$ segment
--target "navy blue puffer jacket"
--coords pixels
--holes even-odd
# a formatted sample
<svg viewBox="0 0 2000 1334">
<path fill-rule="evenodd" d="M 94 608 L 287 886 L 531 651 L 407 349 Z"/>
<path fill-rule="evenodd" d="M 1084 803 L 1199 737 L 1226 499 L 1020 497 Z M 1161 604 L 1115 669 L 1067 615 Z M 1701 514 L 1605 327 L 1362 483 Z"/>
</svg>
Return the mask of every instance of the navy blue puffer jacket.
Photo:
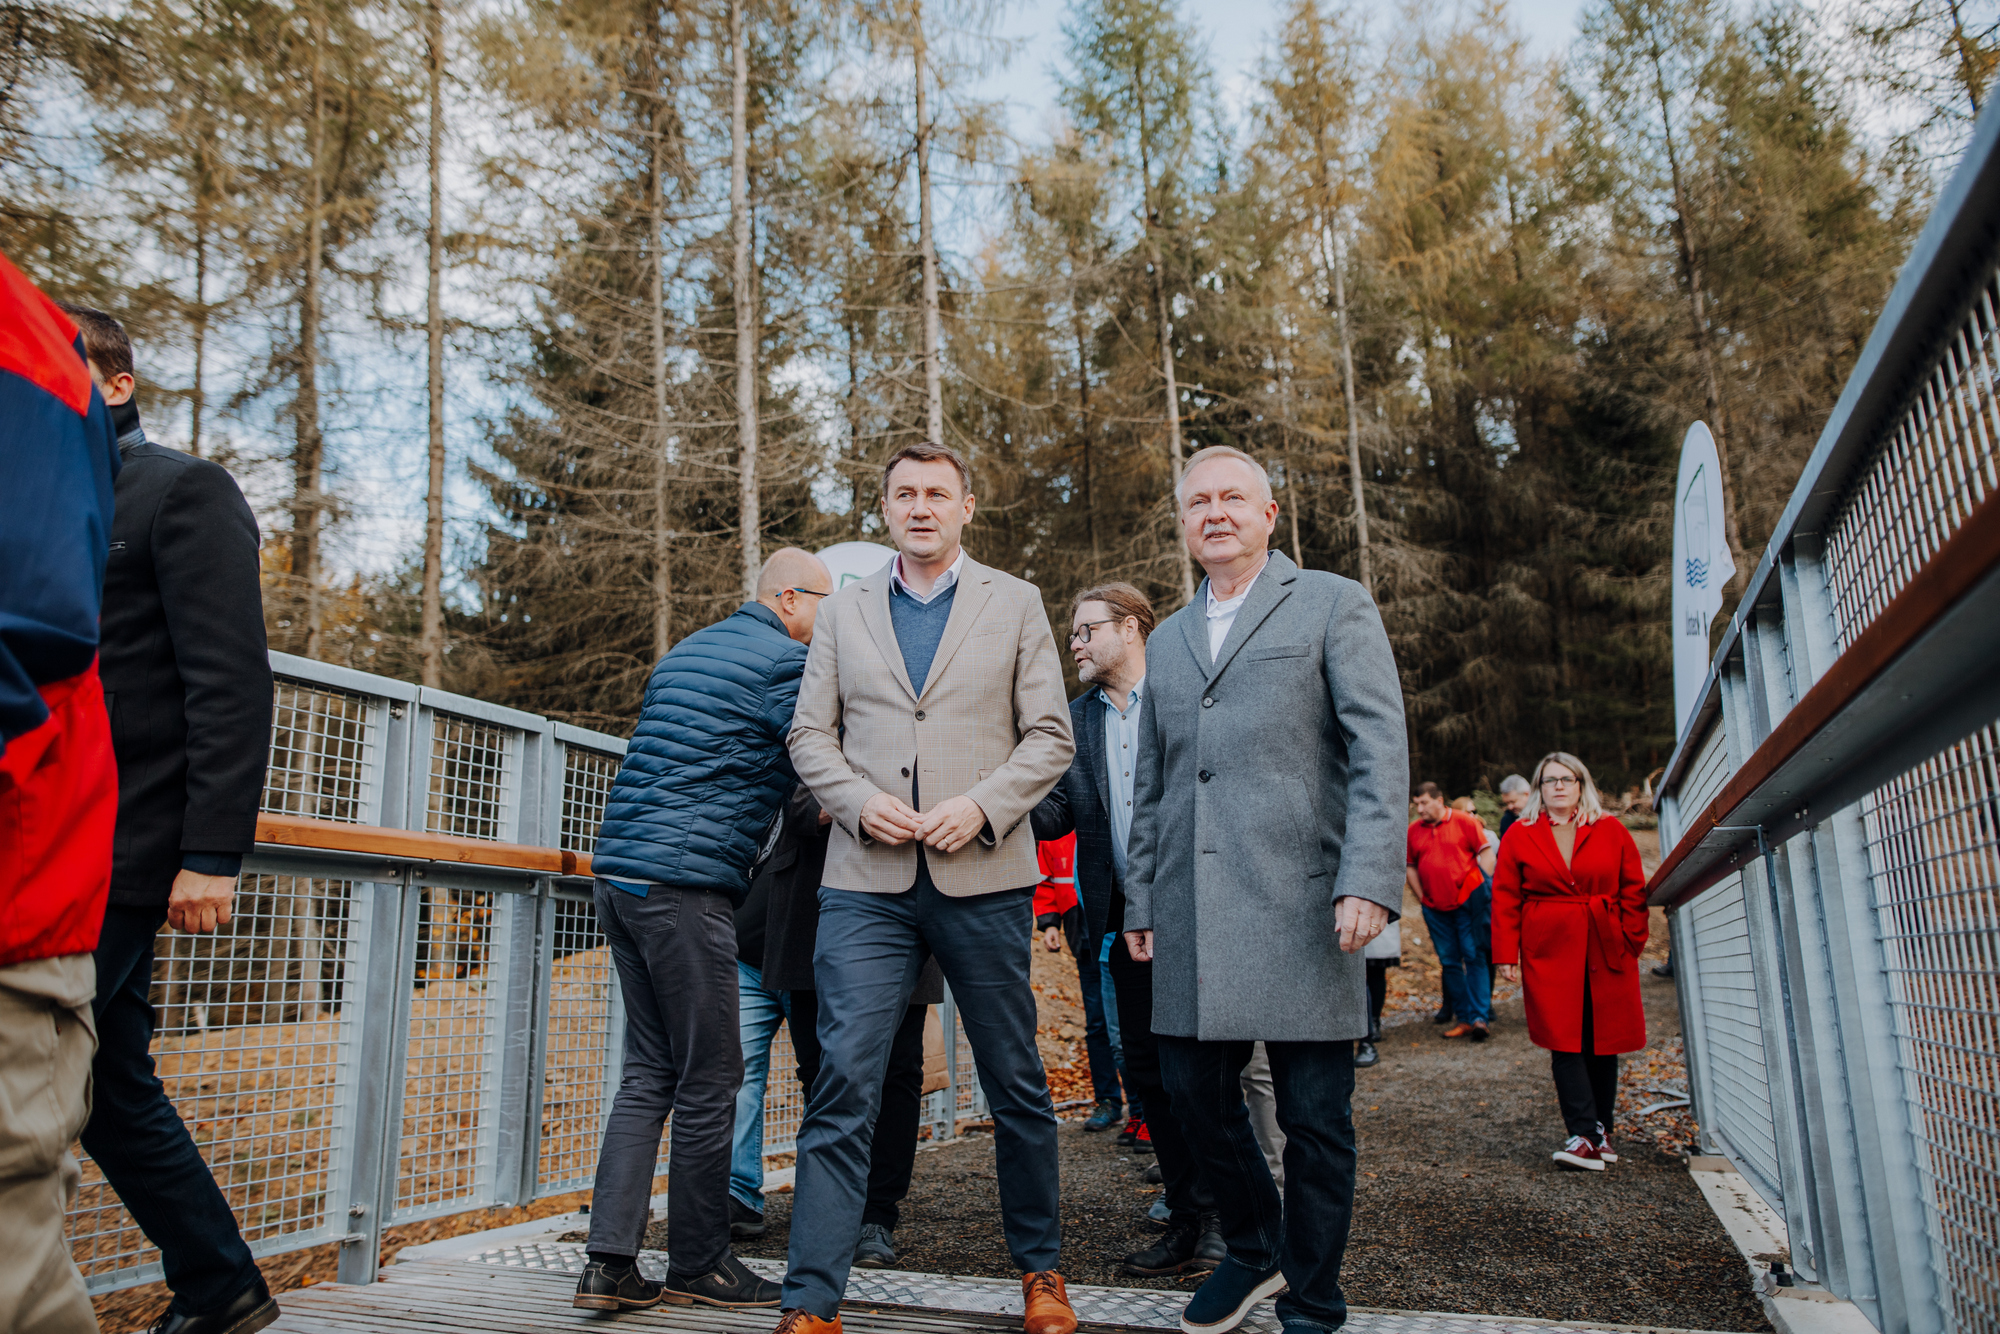
<svg viewBox="0 0 2000 1334">
<path fill-rule="evenodd" d="M 616 880 L 645 881 L 723 892 L 739 903 L 748 890 L 748 872 L 771 820 L 797 780 L 786 745 L 808 649 L 790 637 L 776 613 L 752 601 L 727 618 L 679 641 L 656 666 L 645 693 L 641 715 L 607 804 L 592 858 L 593 874 Z"/>
</svg>

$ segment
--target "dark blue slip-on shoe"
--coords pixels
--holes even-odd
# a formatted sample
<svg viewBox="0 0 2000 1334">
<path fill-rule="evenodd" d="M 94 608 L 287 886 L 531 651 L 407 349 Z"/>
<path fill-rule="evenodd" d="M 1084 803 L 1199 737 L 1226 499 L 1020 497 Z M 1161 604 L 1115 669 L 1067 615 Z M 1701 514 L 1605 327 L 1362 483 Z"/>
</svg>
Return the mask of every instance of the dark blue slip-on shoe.
<svg viewBox="0 0 2000 1334">
<path fill-rule="evenodd" d="M 1274 1297 L 1288 1287 L 1281 1268 L 1275 1265 L 1263 1271 L 1254 1270 L 1231 1256 L 1224 1259 L 1191 1297 L 1181 1316 L 1180 1327 L 1184 1334 L 1223 1334 L 1238 1327 L 1257 1303 Z"/>
<path fill-rule="evenodd" d="M 1100 1100 L 1096 1105 L 1091 1115 L 1084 1124 L 1083 1129 L 1087 1132 L 1100 1132 L 1120 1124 L 1124 1119 L 1122 1103 L 1112 1100 Z"/>
</svg>

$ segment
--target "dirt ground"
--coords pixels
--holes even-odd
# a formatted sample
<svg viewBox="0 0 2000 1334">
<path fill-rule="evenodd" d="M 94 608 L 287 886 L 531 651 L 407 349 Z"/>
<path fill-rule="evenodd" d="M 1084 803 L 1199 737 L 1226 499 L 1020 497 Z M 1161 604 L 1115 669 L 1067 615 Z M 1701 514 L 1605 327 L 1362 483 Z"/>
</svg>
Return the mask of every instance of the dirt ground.
<svg viewBox="0 0 2000 1334">
<path fill-rule="evenodd" d="M 1355 1109 L 1362 1148 L 1354 1227 L 1344 1271 L 1349 1299 L 1355 1306 L 1515 1315 L 1557 1320 L 1721 1330 L 1768 1330 L 1743 1263 L 1680 1160 L 1685 1115 L 1665 1112 L 1618 1130 L 1621 1161 L 1600 1175 L 1561 1171 L 1548 1158 L 1563 1137 L 1544 1053 L 1530 1045 L 1518 1000 L 1501 1004 L 1494 1039 L 1480 1048 L 1446 1040 L 1426 1021 L 1391 1028 L 1379 1067 L 1359 1073 Z M 973 1134 L 956 1143 L 922 1151 L 897 1237 L 902 1267 L 927 1272 L 1012 1277 L 1003 1246 L 990 1135 Z M 1158 1235 L 1139 1216 L 1158 1192 L 1140 1179 L 1147 1159 L 1120 1151 L 1111 1135 L 1086 1135 L 1072 1116 L 1059 1134 L 1066 1275 L 1072 1282 L 1191 1289 L 1192 1281 L 1125 1276 L 1117 1262 Z M 1672 984 L 1646 976 L 1650 1048 L 1626 1064 L 1624 1114 L 1665 1098 L 1646 1089 L 1677 1077 L 1679 1036 Z M 767 1236 L 739 1248 L 745 1255 L 784 1257 L 792 1196 L 770 1196 Z"/>
</svg>

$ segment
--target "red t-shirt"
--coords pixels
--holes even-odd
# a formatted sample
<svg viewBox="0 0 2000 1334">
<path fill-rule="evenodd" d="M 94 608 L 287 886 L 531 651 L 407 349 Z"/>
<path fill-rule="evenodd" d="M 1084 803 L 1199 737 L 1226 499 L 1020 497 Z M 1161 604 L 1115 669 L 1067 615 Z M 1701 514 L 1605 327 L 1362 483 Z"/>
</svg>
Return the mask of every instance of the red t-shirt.
<svg viewBox="0 0 2000 1334">
<path fill-rule="evenodd" d="M 1075 834 L 1071 833 L 1058 840 L 1037 843 L 1037 853 L 1039 868 L 1044 878 L 1036 887 L 1032 911 L 1038 917 L 1048 913 L 1064 914 L 1079 902 L 1074 880 Z"/>
<path fill-rule="evenodd" d="M 1448 911 L 1459 908 L 1484 881 L 1476 859 L 1486 844 L 1487 832 L 1483 823 L 1472 815 L 1453 809 L 1435 827 L 1420 819 L 1410 824 L 1407 839 L 1407 864 L 1416 869 L 1423 904 L 1435 910 Z"/>
</svg>

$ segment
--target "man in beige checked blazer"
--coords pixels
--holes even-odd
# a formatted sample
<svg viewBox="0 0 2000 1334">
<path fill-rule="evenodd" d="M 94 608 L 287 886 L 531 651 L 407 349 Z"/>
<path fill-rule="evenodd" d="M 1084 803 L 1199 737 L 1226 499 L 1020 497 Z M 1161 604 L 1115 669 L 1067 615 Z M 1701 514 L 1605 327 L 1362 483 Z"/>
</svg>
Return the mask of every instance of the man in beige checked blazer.
<svg viewBox="0 0 2000 1334">
<path fill-rule="evenodd" d="M 1036 1008 L 1029 982 L 1032 888 L 1040 876 L 1028 814 L 1068 768 L 1074 748 L 1059 661 L 1042 600 L 1035 587 L 966 558 L 959 537 L 974 508 L 968 468 L 954 450 L 927 443 L 898 450 L 884 470 L 883 513 L 899 554 L 887 567 L 827 598 L 820 612 L 789 739 L 794 766 L 832 822 L 814 961 L 823 1061 L 798 1138 L 796 1189 L 780 1334 L 838 1334 L 838 1312 L 862 1223 L 871 1139 L 891 1042 L 925 959 L 935 955 L 954 993 L 995 1124 L 997 1171 L 1009 1253 L 1023 1271 L 1026 1334 L 1072 1334 L 1076 1325 L 1060 1276 L 1055 1118 L 1035 1039 Z"/>
</svg>

